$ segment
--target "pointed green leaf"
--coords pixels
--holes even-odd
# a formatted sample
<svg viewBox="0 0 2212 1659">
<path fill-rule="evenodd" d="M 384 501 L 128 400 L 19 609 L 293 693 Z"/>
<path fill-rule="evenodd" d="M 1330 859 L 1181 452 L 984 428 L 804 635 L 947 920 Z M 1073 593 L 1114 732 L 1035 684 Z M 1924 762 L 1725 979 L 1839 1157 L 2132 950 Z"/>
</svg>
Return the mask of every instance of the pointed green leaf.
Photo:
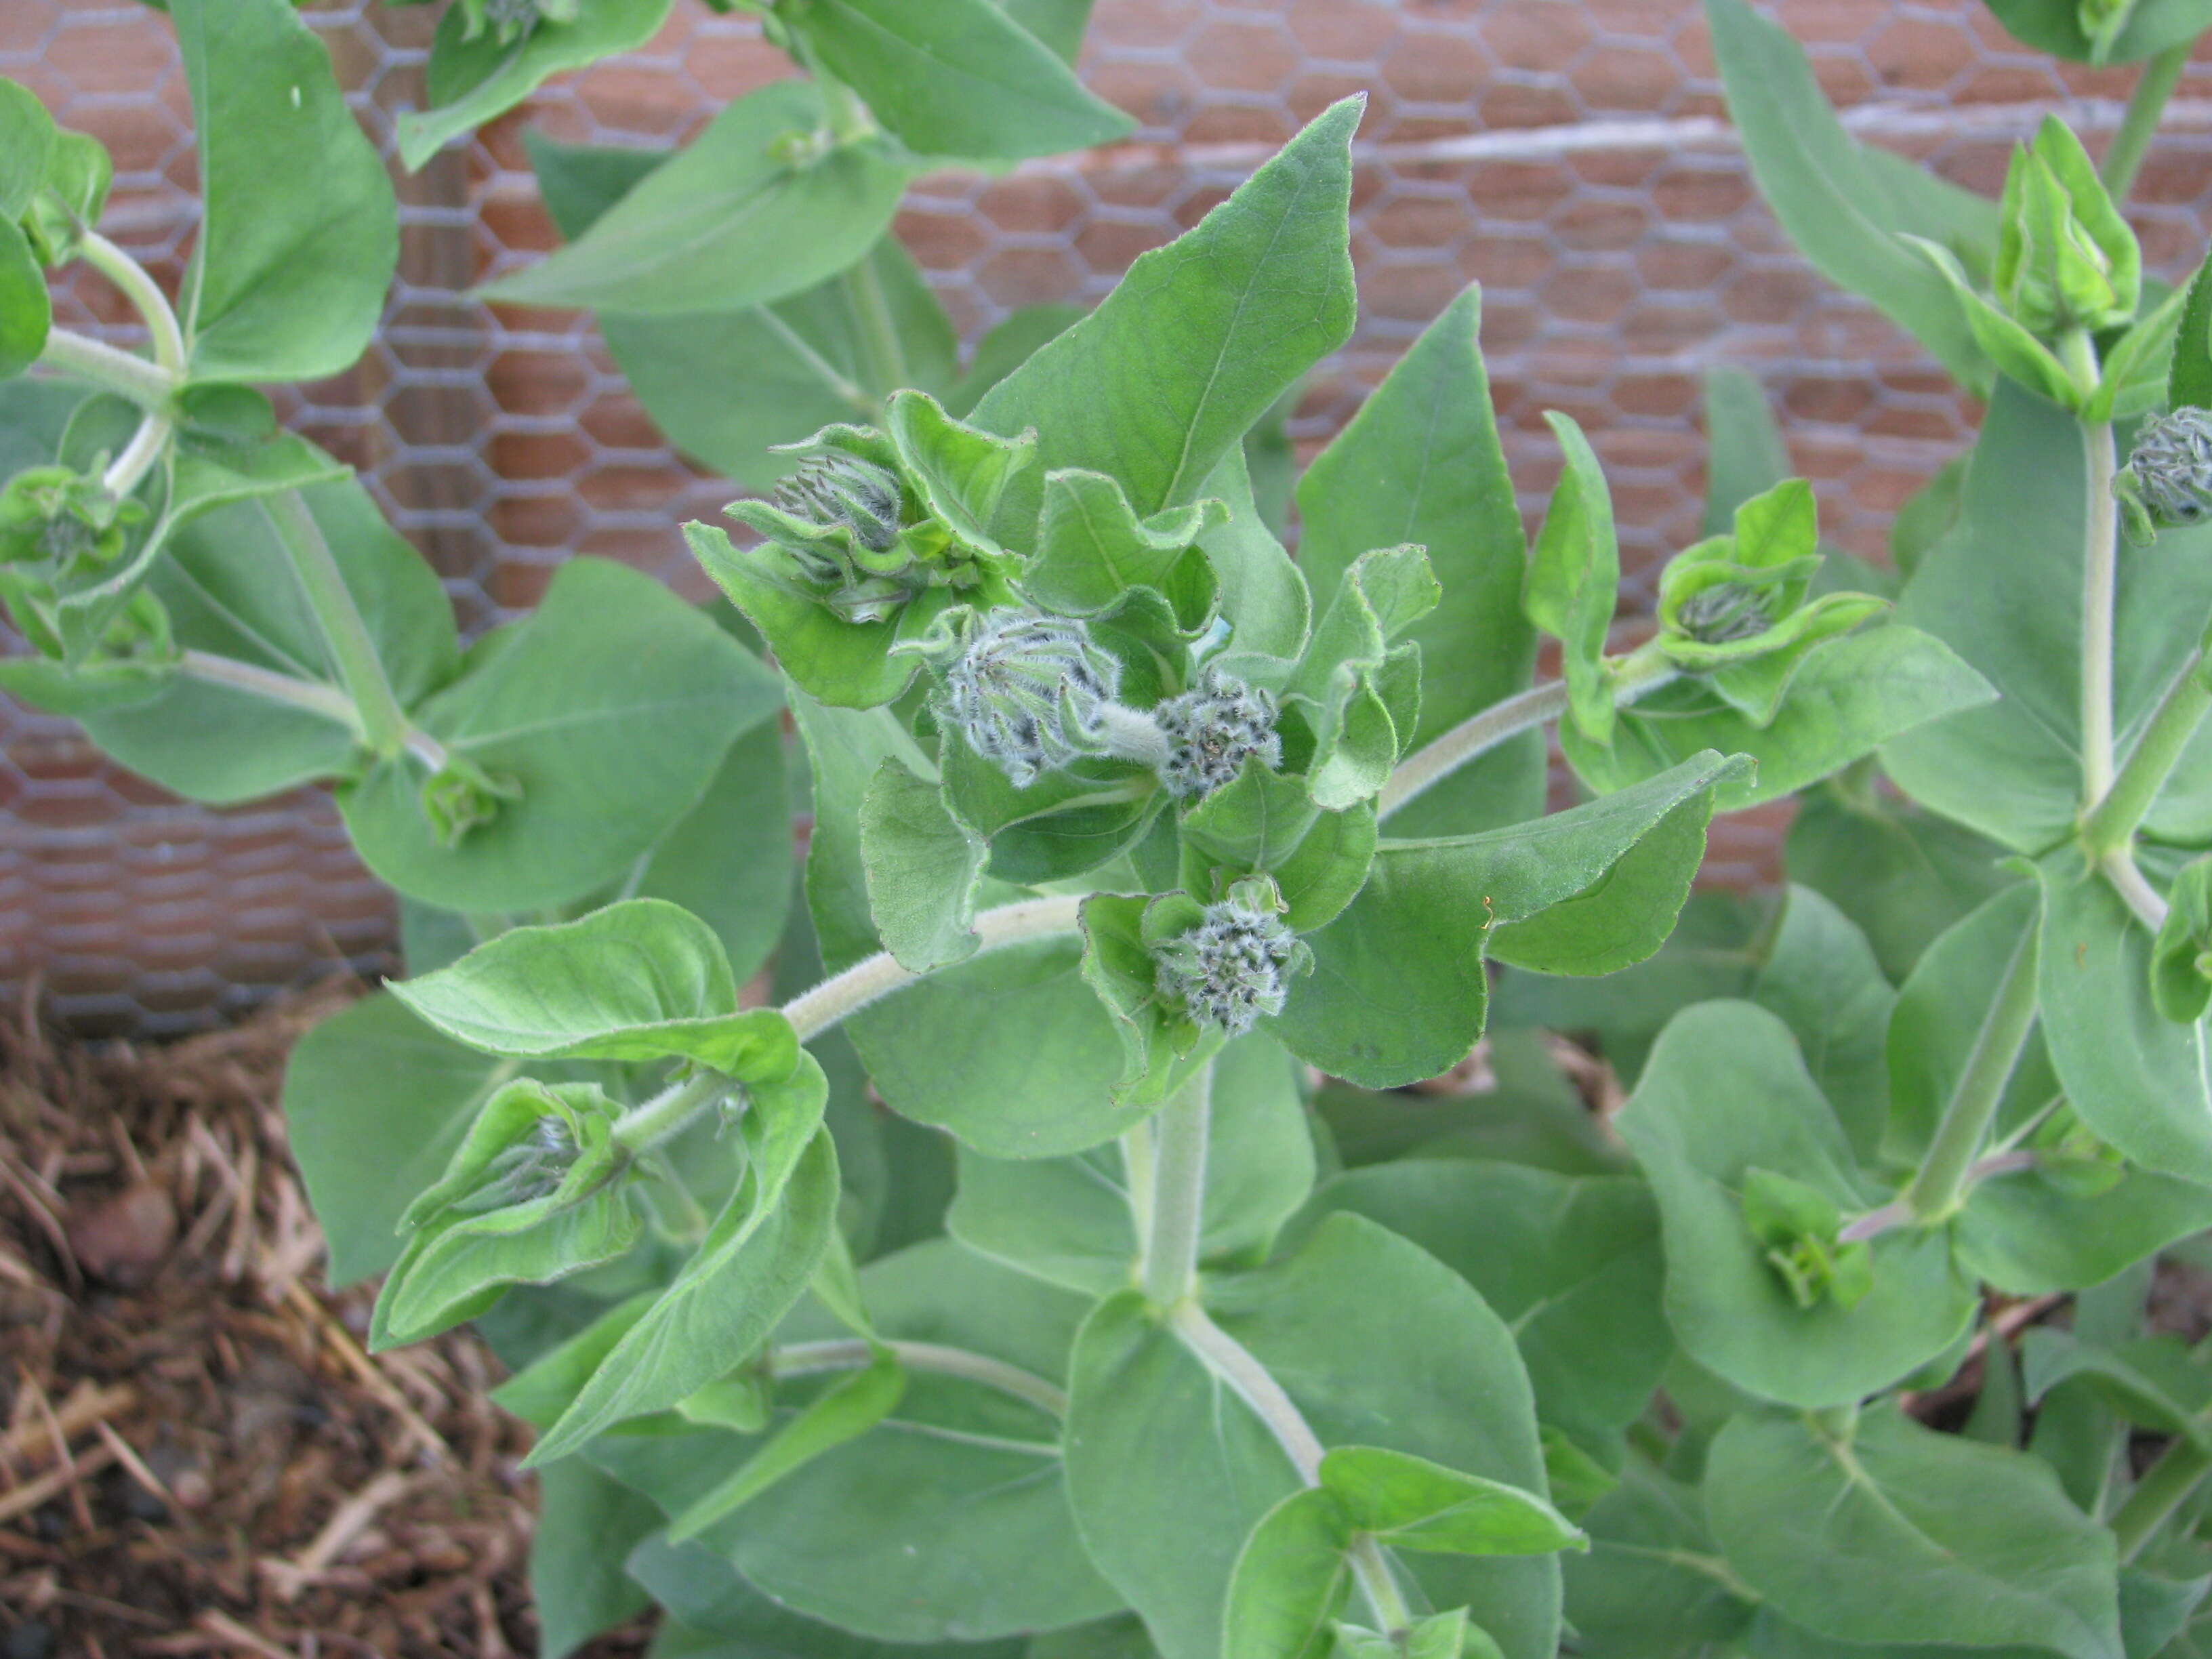
<svg viewBox="0 0 2212 1659">
<path fill-rule="evenodd" d="M 860 805 L 860 844 L 872 915 L 885 948 L 907 969 L 919 975 L 967 958 L 979 943 L 972 927 L 975 897 L 988 851 L 984 840 L 948 812 L 939 785 L 919 779 L 896 757 L 886 757 L 872 780 Z"/>
<path fill-rule="evenodd" d="M 1595 744 L 1610 741 L 1614 703 L 1602 670 L 1605 646 L 1615 608 L 1620 576 L 1618 549 L 1610 494 L 1601 467 L 1579 426 L 1566 415 L 1547 410 L 1546 418 L 1562 449 L 1565 465 L 1528 562 L 1523 605 L 1527 616 L 1536 626 L 1562 642 L 1562 672 L 1567 681 L 1572 721 Z"/>
<path fill-rule="evenodd" d="M 1297 1490 L 1267 1511 L 1254 1527 L 1237 1559 L 1230 1582 L 1224 1621 L 1223 1659 L 1327 1659 L 1333 1645 L 1334 1620 L 1350 1596 L 1351 1574 L 1347 1553 L 1354 1534 L 1351 1519 L 1336 1494 L 1320 1486 Z"/>
</svg>

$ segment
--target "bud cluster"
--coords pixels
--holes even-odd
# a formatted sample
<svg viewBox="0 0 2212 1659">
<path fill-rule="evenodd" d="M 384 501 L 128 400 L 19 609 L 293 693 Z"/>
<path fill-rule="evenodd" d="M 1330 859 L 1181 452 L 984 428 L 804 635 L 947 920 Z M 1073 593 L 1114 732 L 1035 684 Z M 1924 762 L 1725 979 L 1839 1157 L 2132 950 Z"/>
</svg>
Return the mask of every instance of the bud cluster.
<svg viewBox="0 0 2212 1659">
<path fill-rule="evenodd" d="M 791 522 L 788 526 L 764 529 L 796 565 L 802 578 L 824 592 L 824 602 L 849 622 L 876 622 L 896 612 L 921 584 L 912 551 L 902 536 L 902 491 L 899 477 L 890 469 L 842 451 L 833 450 L 810 457 L 773 492 L 769 505 Z"/>
<path fill-rule="evenodd" d="M 1159 772 L 1168 791 L 1182 799 L 1202 799 L 1234 781 L 1245 761 L 1256 756 L 1270 769 L 1280 765 L 1281 743 L 1275 726 L 1277 710 L 1272 696 L 1209 666 L 1192 689 L 1162 702 L 1150 712 L 1168 744 L 1168 757 Z"/>
<path fill-rule="evenodd" d="M 51 465 L 18 473 L 0 493 L 0 563 L 44 562 L 57 574 L 65 574 L 73 567 L 112 563 L 125 550 L 127 529 L 147 516 L 143 503 L 119 499 L 105 490 L 97 477 L 80 474 L 69 467 Z"/>
<path fill-rule="evenodd" d="M 525 1135 L 495 1155 L 483 1170 L 477 1187 L 451 1202 L 452 1212 L 465 1215 L 486 1213 L 546 1196 L 556 1189 L 580 1152 L 572 1127 L 562 1118 L 550 1114 L 538 1118 Z"/>
<path fill-rule="evenodd" d="M 2145 420 L 2138 433 L 2127 465 L 2114 482 L 2113 491 L 2124 508 L 2130 538 L 2141 544 L 2152 540 L 2159 528 L 2195 526 L 2212 516 L 2212 411 L 2185 407 Z"/>
<path fill-rule="evenodd" d="M 1081 622 L 1013 607 L 1000 607 L 984 613 L 967 612 L 959 625 L 957 649 L 943 668 L 943 689 L 938 705 L 941 717 L 959 731 L 976 753 L 997 765 L 1018 787 L 1027 787 L 1041 772 L 1060 769 L 1081 756 L 1106 752 L 1109 711 L 1119 687 L 1121 665 L 1113 656 L 1093 643 Z"/>
<path fill-rule="evenodd" d="M 568 23 L 576 20 L 579 0 L 461 0 L 465 23 L 464 39 L 472 40 L 489 29 L 500 45 L 509 45 L 528 35 L 539 22 Z"/>
<path fill-rule="evenodd" d="M 842 524 L 861 547 L 877 554 L 889 550 L 896 542 L 900 532 L 902 490 L 898 478 L 889 470 L 838 450 L 808 458 L 792 476 L 779 484 L 770 496 L 771 503 L 782 511 L 825 528 Z M 820 572 L 825 580 L 840 574 L 831 568 Z"/>
<path fill-rule="evenodd" d="M 1235 896 L 1206 907 L 1200 925 L 1154 948 L 1158 986 L 1165 995 L 1182 1004 L 1191 1019 L 1234 1036 L 1248 1032 L 1260 1017 L 1280 1014 L 1287 996 L 1287 975 L 1307 951 L 1281 917 L 1270 911 L 1256 909 Z"/>
<path fill-rule="evenodd" d="M 1759 591 L 1744 583 L 1724 582 L 1700 590 L 1682 601 L 1674 617 L 1675 627 L 1686 636 L 1709 645 L 1728 644 L 1754 638 L 1768 630 L 1774 623 L 1765 598 Z"/>
</svg>

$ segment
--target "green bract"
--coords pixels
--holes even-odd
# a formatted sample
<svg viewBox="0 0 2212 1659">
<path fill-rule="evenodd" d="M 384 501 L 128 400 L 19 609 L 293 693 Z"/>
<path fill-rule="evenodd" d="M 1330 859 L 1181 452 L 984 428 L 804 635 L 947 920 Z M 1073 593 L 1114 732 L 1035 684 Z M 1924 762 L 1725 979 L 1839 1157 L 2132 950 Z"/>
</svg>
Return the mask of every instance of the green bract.
<svg viewBox="0 0 2212 1659">
<path fill-rule="evenodd" d="M 670 153 L 526 144 L 562 248 L 491 282 L 494 300 L 585 307 L 660 429 L 742 499 L 683 534 L 730 606 L 702 611 L 632 568 L 571 559 L 529 610 L 464 647 L 442 585 L 339 463 L 281 425 L 261 390 L 343 370 L 376 325 L 397 240 L 389 185 L 319 41 L 284 0 L 173 0 L 206 207 L 178 304 L 100 233 L 106 157 L 0 82 L 0 599 L 26 643 L 0 679 L 158 785 L 219 805 L 325 782 L 358 855 L 399 893 L 406 972 L 301 1042 L 283 1107 L 337 1280 L 386 1272 L 370 1336 L 379 1348 L 479 1321 L 544 1470 L 531 1572 L 548 1655 L 661 1603 L 653 1653 L 933 1659 L 2192 1658 L 2212 1637 L 2212 1365 L 2143 1312 L 2212 1231 L 2212 264 L 2170 293 L 2148 282 L 2123 210 L 2145 143 L 2212 0 L 1990 0 L 2020 39 L 2081 61 L 2145 64 L 2100 163 L 2047 120 L 1992 201 L 1850 137 L 1795 42 L 1742 0 L 1705 0 L 1715 55 L 1753 171 L 1784 229 L 1987 404 L 1979 433 L 1897 515 L 1891 568 L 1821 550 L 1817 504 L 1749 375 L 1713 377 L 1700 537 L 1658 570 L 1651 615 L 1623 617 L 1623 493 L 1574 419 L 1547 416 L 1564 465 L 1529 544 L 1480 349 L 1480 295 L 1454 297 L 1300 477 L 1285 428 L 1302 385 L 1351 333 L 1354 98 L 1333 106 L 1096 306 L 1018 312 L 961 358 L 952 325 L 892 230 L 909 179 L 1117 139 L 1130 125 L 1078 79 L 1084 0 L 790 0 L 746 8 L 793 65 Z M 671 0 L 457 0 L 441 16 L 399 149 L 410 166 L 572 70 L 651 39 Z M 1796 796 L 1780 893 L 1693 892 L 1714 815 Z M 81 263 L 138 313 L 143 354 L 56 326 L 48 273 Z M 1551 730 L 1583 793 L 1546 810 Z"/>
</svg>

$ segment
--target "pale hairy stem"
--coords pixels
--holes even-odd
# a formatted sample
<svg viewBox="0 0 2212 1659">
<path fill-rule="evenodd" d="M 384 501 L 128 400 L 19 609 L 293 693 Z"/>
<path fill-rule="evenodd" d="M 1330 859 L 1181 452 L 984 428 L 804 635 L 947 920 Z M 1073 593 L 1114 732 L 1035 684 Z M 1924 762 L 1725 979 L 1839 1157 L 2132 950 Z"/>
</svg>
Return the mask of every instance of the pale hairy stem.
<svg viewBox="0 0 2212 1659">
<path fill-rule="evenodd" d="M 134 354 L 69 330 L 50 330 L 39 361 L 42 366 L 95 382 L 147 408 L 163 404 L 174 390 L 175 382 L 161 367 Z"/>
<path fill-rule="evenodd" d="M 1935 1224 L 1955 1212 L 1966 1183 L 2036 1018 L 2038 949 L 2035 933 L 2030 929 L 2014 949 L 1922 1164 L 1900 1199 L 1920 1224 Z"/>
<path fill-rule="evenodd" d="M 637 1154 L 647 1152 L 672 1139 L 698 1116 L 739 1089 L 728 1076 L 712 1071 L 702 1071 L 623 1112 L 611 1127 L 611 1139 Z"/>
<path fill-rule="evenodd" d="M 1872 1239 L 1913 1223 L 1916 1218 L 1912 1207 L 1902 1198 L 1887 1203 L 1856 1218 L 1838 1232 L 1838 1242 L 1848 1243 Z M 1975 1161 L 1966 1170 L 1965 1184 L 1968 1188 L 1984 1180 L 2033 1168 L 2036 1160 L 2033 1152 L 2013 1150 L 1990 1154 Z"/>
<path fill-rule="evenodd" d="M 2212 709 L 2212 690 L 2205 685 L 2203 653 L 2193 652 L 2175 678 L 2108 791 L 2086 813 L 2081 821 L 2082 837 L 2091 853 L 2099 857 L 2125 849 L 2180 758 Z"/>
<path fill-rule="evenodd" d="M 155 366 L 172 392 L 182 383 L 185 371 L 185 347 L 178 319 L 165 295 L 140 264 L 120 248 L 95 233 L 87 232 L 80 246 L 81 257 L 118 289 L 138 313 L 148 329 Z M 129 495 L 164 453 L 175 427 L 166 396 L 148 406 L 134 437 L 103 474 L 102 488 L 118 497 Z"/>
<path fill-rule="evenodd" d="M 394 693 L 373 639 L 325 538 L 298 490 L 287 490 L 262 500 L 261 508 L 289 556 L 298 584 L 320 633 L 341 684 L 360 712 L 360 727 L 365 741 L 380 757 L 392 757 L 409 750 L 411 726 Z"/>
<path fill-rule="evenodd" d="M 1191 1296 L 1196 1288 L 1210 1132 L 1212 1064 L 1210 1060 L 1170 1098 L 1152 1121 L 1152 1160 L 1146 1220 L 1140 1233 L 1139 1283 L 1147 1298 L 1158 1307 L 1170 1307 Z"/>
<path fill-rule="evenodd" d="M 1564 680 L 1541 684 L 1486 708 L 1438 736 L 1397 765 L 1376 799 L 1377 819 L 1384 819 L 1455 771 L 1523 732 L 1540 726 L 1565 714 L 1569 706 L 1568 687 Z M 1615 673 L 1615 703 L 1625 706 L 1678 677 L 1657 655 L 1638 652 L 1621 661 Z"/>
<path fill-rule="evenodd" d="M 2185 1436 L 2172 1440 L 2137 1482 L 2110 1520 L 2123 1563 L 2135 1559 L 2160 1525 L 2185 1503 L 2212 1470 L 2212 1450 Z"/>
<path fill-rule="evenodd" d="M 2164 926 L 2169 908 L 2144 876 L 2129 850 L 2123 848 L 2107 854 L 2100 860 L 2099 868 L 2131 911 L 2154 933 Z"/>
<path fill-rule="evenodd" d="M 1186 1298 L 1169 1311 L 1168 1327 L 1212 1375 L 1237 1395 L 1269 1431 L 1304 1485 L 1318 1486 L 1324 1448 L 1281 1385 L 1256 1358 L 1213 1322 L 1196 1300 Z M 1402 1631 L 1412 1624 L 1412 1615 L 1381 1548 L 1370 1535 L 1357 1534 L 1348 1555 L 1354 1575 L 1381 1628 L 1387 1632 Z"/>
<path fill-rule="evenodd" d="M 181 653 L 176 665 L 178 671 L 191 678 L 315 714 L 345 726 L 358 738 L 362 734 L 359 712 L 352 699 L 341 690 L 319 682 L 305 680 L 234 659 L 189 648 Z M 405 732 L 405 747 L 433 771 L 445 764 L 445 750 L 434 738 L 410 725 Z"/>
<path fill-rule="evenodd" d="M 2113 434 L 2108 422 L 2082 425 L 2087 489 L 2085 525 L 2081 649 L 2081 801 L 2085 809 L 2102 801 L 2113 786 L 2115 764 L 2113 724 L 2113 662 L 2118 507 L 2112 491 L 2118 465 Z M 2094 388 L 2099 375 L 2094 347 L 2087 334 L 2076 329 L 2060 341 L 2060 354 L 2069 373 L 2084 390 Z"/>
<path fill-rule="evenodd" d="M 828 1030 L 868 1005 L 923 977 L 901 966 L 888 952 L 880 952 L 821 982 L 787 1005 L 783 1011 L 803 1042 Z M 1024 900 L 978 913 L 973 924 L 980 942 L 976 955 L 1021 943 L 1078 932 L 1082 895 Z"/>
<path fill-rule="evenodd" d="M 838 1339 L 787 1345 L 769 1350 L 765 1358 L 769 1376 L 778 1378 L 862 1368 L 872 1362 L 878 1348 L 888 1348 L 903 1368 L 955 1376 L 982 1384 L 1032 1406 L 1056 1419 L 1065 1419 L 1068 1399 L 1059 1387 L 1011 1364 L 964 1349 L 938 1344 L 880 1338 L 875 1345 L 860 1339 Z"/>
</svg>

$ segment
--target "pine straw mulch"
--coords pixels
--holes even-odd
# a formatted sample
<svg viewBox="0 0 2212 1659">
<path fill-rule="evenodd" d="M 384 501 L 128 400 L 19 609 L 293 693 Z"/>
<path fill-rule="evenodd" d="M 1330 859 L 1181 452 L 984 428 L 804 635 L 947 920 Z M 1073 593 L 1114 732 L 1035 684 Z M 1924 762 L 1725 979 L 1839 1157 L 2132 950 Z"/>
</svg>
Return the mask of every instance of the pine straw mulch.
<svg viewBox="0 0 2212 1659">
<path fill-rule="evenodd" d="M 464 1333 L 369 1360 L 362 1347 L 371 1296 L 323 1289 L 321 1240 L 288 1156 L 277 1098 L 283 1059 L 295 1036 L 350 994 L 331 987 L 227 1030 L 162 1047 L 83 1046 L 48 1040 L 28 1018 L 0 1028 L 0 1656 L 210 1655 L 301 1659 L 530 1656 L 536 1648 L 525 1582 L 532 1486 L 517 1470 L 526 1433 L 485 1401 L 497 1367 L 482 1346 Z M 643 1639 L 635 1629 L 587 1650 L 597 1659 L 636 1655 Z"/>
</svg>

